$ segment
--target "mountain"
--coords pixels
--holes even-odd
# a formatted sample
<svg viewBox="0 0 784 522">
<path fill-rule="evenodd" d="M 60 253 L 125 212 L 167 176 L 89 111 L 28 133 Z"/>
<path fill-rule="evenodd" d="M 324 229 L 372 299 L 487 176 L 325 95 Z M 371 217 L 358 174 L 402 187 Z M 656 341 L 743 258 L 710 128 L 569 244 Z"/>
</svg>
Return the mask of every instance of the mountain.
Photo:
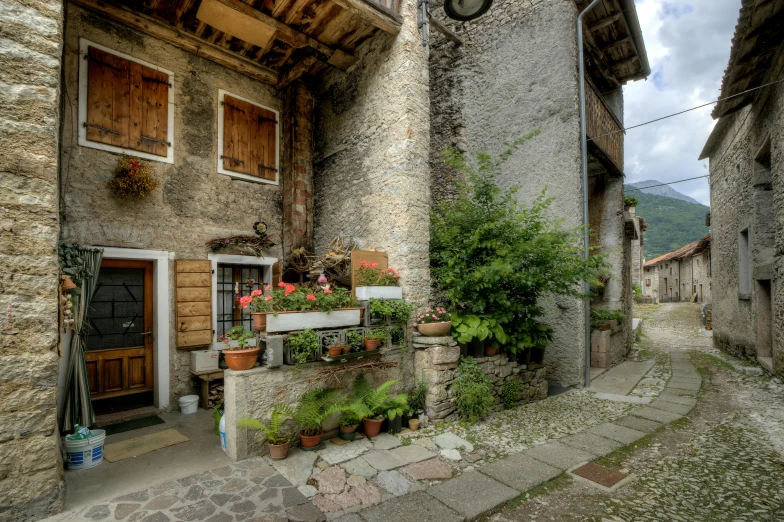
<svg viewBox="0 0 784 522">
<path fill-rule="evenodd" d="M 698 201 L 688 196 L 684 195 L 667 185 L 662 185 L 662 182 L 654 180 L 647 180 L 629 184 L 629 186 L 639 188 L 660 185 L 649 189 L 637 190 L 628 191 L 628 195 L 635 195 L 641 193 L 652 194 L 658 196 L 662 196 L 689 202 L 696 204 L 700 204 Z"/>
<path fill-rule="evenodd" d="M 627 190 L 632 187 L 625 187 L 625 194 L 637 198 L 636 214 L 642 217 L 647 222 L 647 229 L 644 236 L 643 252 L 648 260 L 675 250 L 708 234 L 710 230 L 705 225 L 705 217 L 710 208 L 669 189 L 685 199 L 668 197 L 646 193 L 638 190 Z M 656 182 L 641 182 L 651 184 L 656 184 Z M 657 187 L 653 190 L 667 187 Z"/>
</svg>

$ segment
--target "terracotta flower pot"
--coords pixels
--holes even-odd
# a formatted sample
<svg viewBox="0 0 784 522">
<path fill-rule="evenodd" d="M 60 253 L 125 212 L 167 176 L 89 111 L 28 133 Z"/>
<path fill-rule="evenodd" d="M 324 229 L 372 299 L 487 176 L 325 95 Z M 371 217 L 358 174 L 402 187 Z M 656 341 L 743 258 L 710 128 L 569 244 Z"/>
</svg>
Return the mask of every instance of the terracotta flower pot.
<svg viewBox="0 0 784 522">
<path fill-rule="evenodd" d="M 437 337 L 448 336 L 453 322 L 449 321 L 433 323 L 421 323 L 417 325 L 417 329 L 421 335 L 431 337 Z"/>
<path fill-rule="evenodd" d="M 253 347 L 255 348 L 240 350 L 224 350 L 223 353 L 227 364 L 231 370 L 238 371 L 248 370 L 254 367 L 257 360 L 260 349 L 259 347 Z"/>
<path fill-rule="evenodd" d="M 380 345 L 380 340 L 378 339 L 364 339 L 364 347 L 365 351 L 372 351 L 378 349 L 379 343 Z"/>
<path fill-rule="evenodd" d="M 410 430 L 412 431 L 416 431 L 419 429 L 420 421 L 417 419 L 409 419 L 408 424 Z"/>
<path fill-rule="evenodd" d="M 349 354 L 351 350 L 351 347 L 348 345 L 342 345 L 341 353 L 344 355 L 347 354 Z"/>
<path fill-rule="evenodd" d="M 252 312 L 251 314 L 253 322 L 253 331 L 265 331 L 266 329 L 267 317 L 267 313 L 256 312 Z"/>
<path fill-rule="evenodd" d="M 354 440 L 355 436 L 355 432 L 358 426 L 348 426 L 340 425 L 340 429 L 339 438 L 343 440 L 347 440 L 350 441 Z"/>
<path fill-rule="evenodd" d="M 499 348 L 498 347 L 486 346 L 485 351 L 485 355 L 488 356 L 492 356 L 497 354 L 499 350 Z"/>
<path fill-rule="evenodd" d="M 363 421 L 363 429 L 366 436 L 370 437 L 374 437 L 378 435 L 380 431 L 383 419 L 378 419 L 364 418 Z"/>
<path fill-rule="evenodd" d="M 289 443 L 277 444 L 279 445 L 269 444 L 270 458 L 274 460 L 280 460 L 285 459 L 288 453 L 289 449 Z"/>
<path fill-rule="evenodd" d="M 61 285 L 61 290 L 63 291 L 67 291 L 76 288 L 76 284 L 73 281 L 70 276 L 63 276 L 63 281 Z"/>
<path fill-rule="evenodd" d="M 340 347 L 330 347 L 328 348 L 329 356 L 333 357 L 337 357 L 341 355 L 342 353 L 342 348 Z"/>
<path fill-rule="evenodd" d="M 301 444 L 302 448 L 311 448 L 315 447 L 319 445 L 321 441 L 322 432 L 319 432 L 317 435 L 309 436 L 300 433 Z"/>
</svg>

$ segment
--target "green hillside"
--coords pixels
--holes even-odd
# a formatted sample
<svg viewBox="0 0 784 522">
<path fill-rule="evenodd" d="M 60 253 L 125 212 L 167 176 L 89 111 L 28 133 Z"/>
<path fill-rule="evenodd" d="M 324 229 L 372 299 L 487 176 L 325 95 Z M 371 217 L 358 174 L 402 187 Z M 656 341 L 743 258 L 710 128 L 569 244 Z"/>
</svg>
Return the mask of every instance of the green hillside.
<svg viewBox="0 0 784 522">
<path fill-rule="evenodd" d="M 705 215 L 710 210 L 707 206 L 662 196 L 642 193 L 638 190 L 631 190 L 627 187 L 626 194 L 634 196 L 639 201 L 636 209 L 637 215 L 642 216 L 648 225 L 644 238 L 644 244 L 643 248 L 646 259 L 650 259 L 675 250 L 702 237 L 709 232 L 709 228 L 705 226 Z"/>
</svg>

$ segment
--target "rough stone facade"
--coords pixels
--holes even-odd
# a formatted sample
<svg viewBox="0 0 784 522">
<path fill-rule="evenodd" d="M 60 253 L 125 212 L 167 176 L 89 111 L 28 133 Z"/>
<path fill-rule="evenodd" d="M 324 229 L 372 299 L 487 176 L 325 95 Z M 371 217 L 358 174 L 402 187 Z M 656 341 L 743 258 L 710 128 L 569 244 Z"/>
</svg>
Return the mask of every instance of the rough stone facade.
<svg viewBox="0 0 784 522">
<path fill-rule="evenodd" d="M 58 210 L 58 153 L 60 133 L 60 82 L 63 39 L 63 4 L 57 0 L 49 2 L 5 2 L 0 7 L 0 21 L 3 37 L 0 41 L 0 168 L 0 294 L 0 421 L 3 427 L 0 437 L 0 521 L 6 522 L 38 519 L 59 512 L 64 504 L 64 485 L 56 411 L 58 352 L 58 264 L 57 251 L 60 221 Z"/>
<path fill-rule="evenodd" d="M 645 262 L 643 251 L 644 240 L 643 235 L 646 226 L 644 219 L 636 214 L 636 208 L 632 206 L 629 210 L 630 217 L 633 221 L 639 237 L 631 240 L 631 281 L 632 285 L 639 285 L 642 289 L 643 283 L 643 275 L 642 268 Z"/>
<path fill-rule="evenodd" d="M 427 384 L 425 411 L 429 422 L 441 421 L 450 422 L 460 420 L 451 387 L 455 379 L 461 353 L 460 346 L 449 337 L 429 337 L 415 336 L 413 340 L 415 374 L 424 379 Z M 477 365 L 493 384 L 493 394 L 497 407 L 501 404 L 501 392 L 505 382 L 518 381 L 519 404 L 547 398 L 548 387 L 545 368 L 529 369 L 527 365 L 508 360 L 507 355 L 499 355 L 475 358 Z"/>
<path fill-rule="evenodd" d="M 430 288 L 429 265 L 429 220 L 430 204 L 428 154 L 430 149 L 429 120 L 429 84 L 426 49 L 422 47 L 416 24 L 416 1 L 402 2 L 403 28 L 395 37 L 380 35 L 369 42 L 358 53 L 359 62 L 347 72 L 333 71 L 323 81 L 317 94 L 316 135 L 316 156 L 314 161 L 315 233 L 316 252 L 322 252 L 337 235 L 350 237 L 365 249 L 375 248 L 388 253 L 390 265 L 399 269 L 405 298 L 421 308 L 428 302 Z"/>
</svg>

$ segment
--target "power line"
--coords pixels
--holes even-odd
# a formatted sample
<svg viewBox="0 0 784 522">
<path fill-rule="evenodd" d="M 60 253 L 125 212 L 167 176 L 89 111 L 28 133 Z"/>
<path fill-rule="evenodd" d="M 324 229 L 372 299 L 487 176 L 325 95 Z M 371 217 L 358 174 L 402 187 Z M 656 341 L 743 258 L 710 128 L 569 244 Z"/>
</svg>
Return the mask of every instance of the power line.
<svg viewBox="0 0 784 522">
<path fill-rule="evenodd" d="M 642 123 L 622 129 L 597 136 L 592 138 L 588 138 L 588 141 L 594 141 L 600 138 L 612 135 L 643 126 L 666 119 L 692 111 L 701 108 L 715 104 L 722 101 L 728 100 L 765 87 L 783 82 L 784 82 L 784 78 L 767 84 L 752 88 L 725 98 L 721 98 L 714 101 L 703 104 L 675 113 Z"/>
<path fill-rule="evenodd" d="M 668 185 L 679 183 L 687 181 L 699 179 L 709 177 L 709 173 L 708 175 L 704 175 L 696 177 L 665 183 L 658 184 L 644 187 L 632 187 L 627 190 L 640 190 L 640 191 L 651 188 Z"/>
</svg>

